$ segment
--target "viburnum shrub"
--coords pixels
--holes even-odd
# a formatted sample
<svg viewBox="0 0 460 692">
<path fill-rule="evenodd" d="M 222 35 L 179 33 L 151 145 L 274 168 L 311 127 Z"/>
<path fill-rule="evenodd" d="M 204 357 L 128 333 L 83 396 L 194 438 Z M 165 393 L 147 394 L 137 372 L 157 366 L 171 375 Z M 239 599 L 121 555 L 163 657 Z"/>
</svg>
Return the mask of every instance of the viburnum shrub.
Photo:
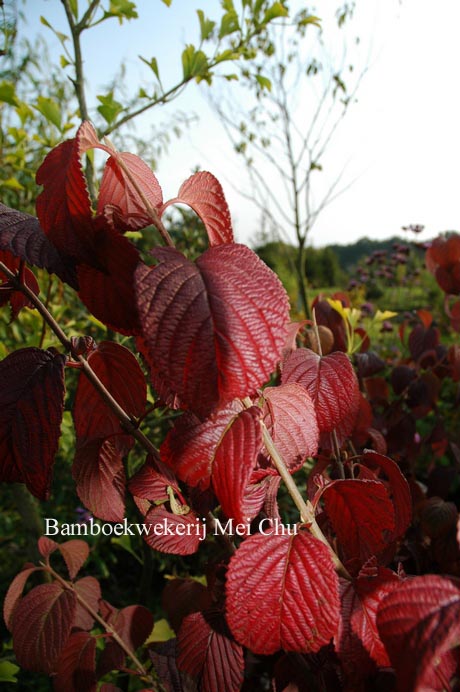
<svg viewBox="0 0 460 692">
<path fill-rule="evenodd" d="M 76 447 L 72 473 L 80 500 L 100 521 L 114 523 L 113 531 L 129 530 L 124 497 L 131 492 L 143 521 L 137 525 L 151 549 L 184 556 L 197 552 L 207 542 L 220 541 L 219 560 L 209 565 L 206 585 L 190 578 L 172 579 L 161 601 L 177 637 L 160 644 L 149 641 L 154 619 L 145 606 L 131 605 L 119 610 L 103 599 L 97 578 L 79 575 L 90 550 L 82 538 L 58 543 L 44 535 L 39 541 L 40 565 L 27 564 L 12 582 L 3 606 L 18 663 L 27 670 L 49 673 L 58 692 L 117 691 L 115 684 L 100 681 L 112 670 L 131 675 L 131 689 L 218 692 L 271 689 L 278 691 L 360 689 L 441 690 L 458 683 L 460 632 L 460 566 L 456 506 L 441 497 L 429 497 L 415 478 L 415 453 L 435 439 L 417 440 L 417 421 L 436 408 L 440 395 L 435 379 L 460 380 L 458 347 L 441 348 L 438 330 L 423 311 L 416 326 L 407 325 L 409 355 L 393 365 L 390 384 L 378 373 L 387 365 L 369 350 L 370 339 L 340 296 L 315 303 L 316 323 L 289 323 L 289 303 L 280 281 L 249 248 L 234 242 L 229 211 L 219 182 L 208 172 L 197 172 L 182 185 L 176 198 L 164 202 L 157 178 L 140 159 L 98 141 L 93 127 L 85 121 L 75 137 L 52 150 L 38 171 L 37 218 L 0 206 L 1 304 L 10 304 L 13 318 L 24 307 L 36 308 L 62 344 L 62 349 L 20 348 L 0 361 L 0 462 L 3 481 L 24 483 L 38 499 L 48 499 L 65 398 L 64 372 L 70 367 L 80 371 L 73 407 Z M 37 280 L 25 263 L 48 270 L 74 289 L 91 314 L 112 330 L 131 338 L 141 358 L 120 343 L 66 335 L 39 297 Z M 175 248 L 162 220 L 165 209 L 178 202 L 189 205 L 203 221 L 210 247 L 193 262 Z M 148 406 L 145 370 L 158 402 L 178 413 L 158 450 L 140 428 Z M 95 210 L 88 195 L 80 158 L 95 147 L 108 153 Z M 143 258 L 125 232 L 155 227 L 165 243 Z M 284 525 L 276 502 L 282 481 L 300 516 L 294 523 Z M 136 441 L 145 452 L 145 463 L 128 479 L 124 462 Z M 312 466 L 306 486 L 298 487 L 293 478 L 309 458 Z M 353 363 L 345 350 L 360 344 Z M 429 574 L 431 550 L 437 558 L 434 574 Z M 39 572 L 48 576 L 41 584 L 33 580 Z M 444 451 L 451 441 L 444 430 Z"/>
</svg>

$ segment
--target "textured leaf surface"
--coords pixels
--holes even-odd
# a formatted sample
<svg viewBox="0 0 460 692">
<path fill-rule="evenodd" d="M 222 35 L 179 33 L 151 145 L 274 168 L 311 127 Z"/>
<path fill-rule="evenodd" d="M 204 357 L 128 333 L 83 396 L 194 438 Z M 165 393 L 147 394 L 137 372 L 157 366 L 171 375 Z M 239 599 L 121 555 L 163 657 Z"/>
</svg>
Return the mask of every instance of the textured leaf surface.
<svg viewBox="0 0 460 692">
<path fill-rule="evenodd" d="M 132 494 L 138 498 L 152 501 L 153 502 L 163 502 L 168 499 L 167 487 L 172 487 L 176 492 L 178 489 L 177 482 L 173 473 L 169 468 L 162 464 L 161 472 L 157 464 L 149 455 L 145 463 L 133 477 L 129 480 L 129 489 Z"/>
<path fill-rule="evenodd" d="M 352 479 L 354 480 L 336 480 L 327 485 L 322 495 L 325 505 L 325 510 L 328 515 L 341 546 L 347 558 L 358 558 L 363 562 L 373 555 L 380 552 L 390 540 L 394 532 L 395 523 L 393 506 L 384 485 L 378 481 Z"/>
<path fill-rule="evenodd" d="M 95 373 L 107 389 L 129 416 L 140 417 L 144 413 L 146 401 L 146 385 L 144 375 L 134 355 L 125 347 L 114 342 L 103 341 L 99 344 L 98 348 L 90 353 L 88 361 Z M 118 418 L 103 400 L 87 377 L 82 373 L 79 379 L 73 412 L 75 428 L 77 438 L 85 438 L 106 437 L 122 433 L 122 428 Z"/>
<path fill-rule="evenodd" d="M 89 545 L 85 540 L 75 539 L 60 544 L 59 549 L 66 563 L 70 578 L 73 580 L 89 556 Z"/>
<path fill-rule="evenodd" d="M 202 692 L 214 692 L 219 689 L 228 692 L 239 692 L 243 680 L 244 660 L 242 647 L 233 640 L 222 616 L 216 613 L 205 614 L 198 611 L 187 616 L 182 623 L 178 636 L 178 656 L 177 663 L 179 668 L 193 677 L 197 682 Z"/>
<path fill-rule="evenodd" d="M 50 584 L 43 584 L 36 587 L 23 598 L 15 610 L 13 624 L 13 645 L 17 661 L 20 666 L 30 671 L 52 673 L 55 669 L 56 662 L 67 641 L 73 623 L 76 605 L 76 597 L 74 593 L 68 590 L 64 590 L 57 582 Z"/>
<path fill-rule="evenodd" d="M 38 540 L 38 548 L 40 555 L 46 559 L 54 552 L 59 549 L 59 544 L 46 536 L 41 536 Z"/>
<path fill-rule="evenodd" d="M 205 420 L 201 422 L 193 413 L 186 413 L 180 417 L 166 437 L 160 449 L 162 460 L 172 468 L 180 480 L 192 486 L 198 486 L 201 490 L 205 490 L 209 487 L 215 453 L 227 427 L 243 408 L 241 403 L 233 402 L 216 412 Z"/>
<path fill-rule="evenodd" d="M 24 588 L 28 578 L 36 569 L 35 567 L 24 569 L 15 576 L 9 587 L 3 603 L 3 615 L 6 626 L 11 632 L 13 622 L 12 620 L 15 607 L 21 599 Z"/>
<path fill-rule="evenodd" d="M 460 581 L 435 575 L 426 575 L 407 580 L 397 589 L 393 591 L 382 601 L 377 614 L 377 627 L 397 674 L 399 690 L 420 689 L 427 689 L 427 682 L 439 664 L 443 656 L 451 647 L 458 646 L 460 639 Z"/>
<path fill-rule="evenodd" d="M 247 519 L 244 511 L 250 509 L 250 504 L 245 503 L 245 494 L 257 456 L 262 446 L 262 434 L 259 422 L 261 412 L 260 408 L 254 406 L 237 415 L 227 429 L 216 450 L 212 470 L 212 485 L 224 513 L 228 517 L 232 517 L 238 522 L 244 523 Z M 258 512 L 260 501 L 255 507 Z"/>
<path fill-rule="evenodd" d="M 96 689 L 95 660 L 96 644 L 96 639 L 86 632 L 74 632 L 70 636 L 68 641 L 58 660 L 56 675 L 53 680 L 54 690 L 66 690 L 66 692 L 81 692 L 83 689 L 86 692 L 94 692 Z"/>
<path fill-rule="evenodd" d="M 318 450 L 319 431 L 313 403 L 307 391 L 300 385 L 295 382 L 274 387 L 265 388 L 263 394 L 266 404 L 264 411 L 264 421 L 278 450 L 292 474 L 301 467 L 307 457 L 315 455 Z"/>
<path fill-rule="evenodd" d="M 328 548 L 305 531 L 301 531 L 297 536 L 267 535 L 258 534 L 248 537 L 239 548 L 231 560 L 227 577 L 227 620 L 235 639 L 255 653 L 270 654 L 282 648 L 287 651 L 308 652 L 317 651 L 335 635 L 339 618 L 338 580 Z"/>
<path fill-rule="evenodd" d="M 95 612 L 99 612 L 99 601 L 101 598 L 101 591 L 99 583 L 94 577 L 86 576 L 76 581 L 74 585 L 75 590 Z M 74 626 L 84 630 L 90 630 L 94 624 L 94 619 L 88 611 L 78 602 L 77 603 Z"/>
<path fill-rule="evenodd" d="M 64 377 L 65 356 L 50 350 L 43 350 L 36 348 L 25 348 L 13 352 L 0 362 L 0 476 L 3 481 L 25 483 L 32 494 L 41 499 L 46 499 L 49 494 L 53 464 L 59 441 L 65 394 Z"/>
<path fill-rule="evenodd" d="M 202 522 L 193 511 L 182 515 L 173 514 L 163 505 L 150 509 L 144 520 L 148 532 L 145 536 L 146 542 L 154 549 L 162 552 L 183 555 L 189 555 L 194 553 L 199 549 L 200 541 L 205 535 L 205 530 Z"/>
<path fill-rule="evenodd" d="M 288 318 L 288 301 L 285 291 L 272 271 L 247 247 L 235 244 L 226 244 L 208 249 L 194 264 L 172 248 L 155 249 L 155 255 L 160 263 L 153 268 L 139 267 L 136 273 L 139 315 L 141 319 L 147 360 L 153 373 L 170 393 L 179 397 L 183 407 L 192 409 L 202 416 L 208 415 L 212 409 L 225 404 L 235 398 L 250 395 L 267 380 L 275 368 L 284 343 Z"/>
<path fill-rule="evenodd" d="M 106 612 L 102 611 L 102 616 L 115 630 L 126 643 L 132 651 L 135 651 L 146 639 L 151 632 L 154 624 L 153 617 L 147 608 L 137 605 L 129 606 L 119 610 L 113 608 L 108 604 L 106 604 Z M 106 645 L 99 660 L 97 669 L 98 677 L 100 677 L 109 671 L 123 667 L 126 655 L 123 649 L 113 640 L 109 640 Z"/>
<path fill-rule="evenodd" d="M 74 266 L 72 260 L 64 254 L 59 253 L 56 247 L 52 244 L 43 231 L 37 218 L 25 213 L 14 210 L 0 203 L 0 250 L 4 250 L 34 266 L 45 269 L 49 272 L 55 274 L 74 288 L 78 287 Z"/>
<path fill-rule="evenodd" d="M 176 198 L 168 201 L 164 206 L 162 211 L 171 204 L 181 202 L 190 206 L 201 219 L 205 226 L 211 246 L 234 242 L 232 224 L 229 210 L 221 184 L 211 173 L 203 171 L 194 174 L 183 183 Z"/>
<path fill-rule="evenodd" d="M 355 373 L 347 355 L 341 352 L 334 352 L 323 357 L 308 349 L 300 348 L 291 353 L 283 364 L 282 377 L 282 383 L 297 382 L 307 390 L 314 404 L 320 432 L 329 432 L 340 426 L 342 433 L 347 435 L 353 429 L 357 412 L 359 407 L 359 389 Z"/>
<path fill-rule="evenodd" d="M 80 500 L 95 516 L 106 521 L 119 522 L 123 520 L 124 514 L 125 474 L 122 461 L 123 454 L 126 453 L 126 448 L 122 448 L 112 439 L 95 439 L 78 445 L 73 465 L 72 473 Z"/>
<path fill-rule="evenodd" d="M 155 216 L 150 213 L 148 207 L 156 211 L 162 205 L 162 193 L 157 178 L 145 162 L 134 154 L 123 152 L 110 157 L 106 163 L 101 183 L 98 201 L 98 212 L 103 214 L 120 231 L 141 229 L 155 222 Z"/>
</svg>

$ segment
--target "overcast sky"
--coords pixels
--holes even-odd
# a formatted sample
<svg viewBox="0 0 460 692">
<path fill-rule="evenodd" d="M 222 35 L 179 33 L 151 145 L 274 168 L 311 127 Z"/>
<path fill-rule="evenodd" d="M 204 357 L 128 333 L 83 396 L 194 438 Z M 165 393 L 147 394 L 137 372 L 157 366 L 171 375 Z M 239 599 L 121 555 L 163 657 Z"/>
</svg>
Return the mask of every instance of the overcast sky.
<svg viewBox="0 0 460 692">
<path fill-rule="evenodd" d="M 324 171 L 324 182 L 335 177 L 345 164 L 344 185 L 354 180 L 352 186 L 321 214 L 311 236 L 311 244 L 349 243 L 365 235 L 375 238 L 384 238 L 400 232 L 401 226 L 418 222 L 427 227 L 424 237 L 431 237 L 439 231 L 460 230 L 459 181 L 460 137 L 460 97 L 459 92 L 460 44 L 458 37 L 460 22 L 460 0 L 454 0 L 357 0 L 357 11 L 352 30 L 370 50 L 370 68 L 358 92 L 358 101 L 347 116 L 329 150 Z M 158 0 L 138 0 L 139 19 L 119 27 L 115 19 L 88 33 L 83 45 L 86 60 L 85 67 L 92 86 L 92 97 L 101 92 L 122 60 L 128 65 L 127 83 L 137 85 L 149 76 L 136 56 L 157 57 L 161 70 L 172 80 L 181 73 L 180 52 L 185 42 L 197 42 L 196 8 L 202 8 L 211 17 L 216 13 L 217 0 L 174 0 L 169 10 Z M 244 178 L 241 165 L 202 94 L 206 88 L 193 85 L 166 111 L 156 110 L 144 118 L 141 125 L 148 133 L 149 124 L 163 122 L 176 109 L 199 116 L 199 121 L 188 129 L 181 139 L 172 141 L 168 154 L 160 160 L 157 175 L 167 198 L 175 195 L 180 184 L 196 166 L 209 170 L 221 180 L 228 198 L 238 240 L 251 243 L 260 227 L 258 210 L 237 194 L 231 183 Z M 67 30 L 60 0 L 25 0 L 26 31 L 29 37 L 41 32 L 47 39 L 52 55 L 58 56 L 60 51 L 56 39 L 39 21 L 42 14 L 60 31 Z M 319 16 L 334 4 L 331 0 L 317 2 Z"/>
</svg>

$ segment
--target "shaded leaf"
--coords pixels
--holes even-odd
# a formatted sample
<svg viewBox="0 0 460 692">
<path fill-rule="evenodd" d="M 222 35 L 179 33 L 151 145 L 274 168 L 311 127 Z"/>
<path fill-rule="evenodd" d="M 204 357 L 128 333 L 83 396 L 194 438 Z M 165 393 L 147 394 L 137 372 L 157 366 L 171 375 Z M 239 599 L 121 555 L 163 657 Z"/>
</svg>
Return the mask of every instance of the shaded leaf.
<svg viewBox="0 0 460 692">
<path fill-rule="evenodd" d="M 184 618 L 191 613 L 208 609 L 211 605 L 211 595 L 209 590 L 202 584 L 195 580 L 182 578 L 179 578 L 168 581 L 165 588 L 162 593 L 161 604 L 167 615 L 168 619 L 177 634 Z"/>
<path fill-rule="evenodd" d="M 168 499 L 167 487 L 171 487 L 176 493 L 179 489 L 174 475 L 170 469 L 163 464 L 160 472 L 157 462 L 149 455 L 145 463 L 129 481 L 129 490 L 136 497 L 154 502 L 163 502 Z"/>
<path fill-rule="evenodd" d="M 56 691 L 63 690 L 67 692 L 81 692 L 83 689 L 86 692 L 95 692 L 97 686 L 96 683 L 95 667 L 96 639 L 86 632 L 73 632 L 70 636 L 65 647 L 61 653 L 57 664 L 56 675 L 53 680 L 53 684 Z"/>
<path fill-rule="evenodd" d="M 74 619 L 76 604 L 76 596 L 72 591 L 65 589 L 57 583 L 38 585 L 22 599 L 15 610 L 13 622 L 13 645 L 18 664 L 27 670 L 38 672 L 53 673 L 58 659 L 67 642 Z"/>
<path fill-rule="evenodd" d="M 234 641 L 229 632 L 223 616 L 216 612 L 206 613 L 197 612 L 186 616 L 182 623 L 177 639 L 178 653 L 177 664 L 179 669 L 189 674 L 197 681 L 202 692 L 214 692 L 219 689 L 228 692 L 239 692 L 243 680 L 244 660 L 242 647 Z"/>
<path fill-rule="evenodd" d="M 154 623 L 153 617 L 148 609 L 143 606 L 135 605 L 118 610 L 106 604 L 108 608 L 107 612 L 102 613 L 104 618 L 124 641 L 133 652 L 141 645 L 142 645 L 152 631 Z M 98 663 L 97 671 L 98 679 L 111 670 L 116 670 L 123 667 L 126 655 L 123 649 L 113 639 L 108 641 Z"/>
<path fill-rule="evenodd" d="M 171 204 L 184 203 L 191 207 L 200 218 L 205 226 L 211 246 L 234 242 L 233 232 L 230 213 L 221 184 L 211 173 L 203 171 L 194 174 L 183 183 L 176 198 L 170 200 L 161 208 L 161 214 Z"/>
<path fill-rule="evenodd" d="M 14 612 L 15 608 L 22 597 L 22 594 L 28 577 L 34 572 L 38 570 L 38 568 L 33 567 L 24 569 L 15 576 L 9 587 L 4 600 L 3 607 L 3 617 L 6 625 L 9 631 L 12 631 Z"/>
<path fill-rule="evenodd" d="M 144 520 L 146 531 L 144 538 L 150 547 L 161 552 L 183 555 L 189 555 L 195 553 L 206 534 L 205 524 L 192 510 L 185 514 L 175 514 L 167 510 L 165 506 L 161 505 L 153 508 L 148 512 Z"/>
<path fill-rule="evenodd" d="M 54 552 L 59 549 L 59 544 L 54 541 L 46 536 L 41 536 L 38 540 L 38 548 L 40 555 L 46 559 Z"/>
<path fill-rule="evenodd" d="M 233 634 L 238 641 L 255 653 L 270 654 L 282 648 L 288 651 L 306 652 L 317 651 L 333 637 L 338 625 L 339 611 L 338 580 L 328 547 L 304 531 L 297 535 L 289 536 L 256 534 L 246 539 L 231 560 L 227 576 L 227 620 Z"/>
<path fill-rule="evenodd" d="M 57 353 L 52 349 L 25 348 L 13 352 L 0 362 L 0 473 L 2 481 L 13 482 L 23 482 L 37 498 L 46 499 L 49 495 L 53 463 L 58 446 L 65 394 L 64 375 L 65 356 Z"/>
<path fill-rule="evenodd" d="M 353 479 L 332 481 L 325 487 L 322 495 L 325 504 L 325 508 L 344 553 L 349 558 L 358 558 L 363 562 L 372 555 L 379 553 L 390 541 L 395 528 L 394 508 L 384 485 L 378 481 Z"/>
<path fill-rule="evenodd" d="M 225 244 L 207 250 L 194 264 L 174 249 L 164 248 L 154 250 L 160 263 L 153 268 L 139 267 L 136 273 L 139 315 L 142 323 L 145 354 L 153 375 L 160 380 L 171 394 L 178 396 L 183 407 L 190 408 L 201 416 L 237 397 L 244 397 L 251 394 L 268 379 L 275 367 L 285 340 L 285 326 L 288 320 L 288 299 L 276 275 L 245 245 Z"/>
<path fill-rule="evenodd" d="M 426 575 L 407 580 L 397 589 L 388 594 L 380 605 L 377 615 L 377 627 L 397 675 L 399 690 L 426 689 L 431 676 L 436 677 L 436 668 L 442 665 L 442 657 L 453 647 L 458 645 L 460 638 L 460 582 L 456 579 L 450 579 L 435 575 Z"/>
<path fill-rule="evenodd" d="M 101 598 L 101 591 L 99 583 L 93 576 L 87 576 L 75 581 L 74 588 L 77 594 L 82 597 L 85 601 L 95 612 L 99 612 L 99 601 Z M 94 618 L 77 600 L 77 605 L 74 624 L 75 627 L 85 630 L 90 630 L 94 624 Z"/>
<path fill-rule="evenodd" d="M 59 550 L 63 557 L 67 566 L 69 573 L 70 579 L 74 579 L 89 556 L 89 545 L 85 540 L 75 539 L 64 542 L 58 545 Z"/>
</svg>

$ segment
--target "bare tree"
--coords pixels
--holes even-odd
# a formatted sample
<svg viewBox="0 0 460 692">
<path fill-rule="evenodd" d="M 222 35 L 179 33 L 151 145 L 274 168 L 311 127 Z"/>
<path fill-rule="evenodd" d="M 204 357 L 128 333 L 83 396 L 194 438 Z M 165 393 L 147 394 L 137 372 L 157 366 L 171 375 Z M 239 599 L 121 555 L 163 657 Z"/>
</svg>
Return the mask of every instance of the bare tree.
<svg viewBox="0 0 460 692">
<path fill-rule="evenodd" d="M 264 226 L 271 225 L 273 239 L 291 242 L 295 239 L 297 249 L 294 270 L 297 276 L 300 306 L 306 315 L 310 313 L 305 268 L 305 251 L 311 231 L 324 208 L 349 187 L 352 182 L 344 183 L 344 166 L 324 186 L 323 166 L 326 153 L 330 148 L 341 123 L 356 99 L 357 90 L 367 69 L 368 61 L 358 70 L 352 61 L 357 60 L 353 48 L 360 44 L 357 38 L 350 47 L 353 7 L 348 4 L 337 9 L 335 20 L 335 35 L 341 39 L 341 50 L 332 55 L 325 28 L 314 27 L 315 18 L 301 11 L 292 23 L 286 23 L 265 47 L 265 58 L 253 64 L 253 68 L 260 77 L 257 95 L 252 101 L 250 92 L 244 93 L 244 102 L 251 106 L 241 106 L 243 99 L 236 102 L 221 94 L 219 100 L 214 97 L 212 102 L 235 149 L 244 159 L 250 183 L 249 189 L 237 188 L 240 194 L 252 201 L 260 210 Z"/>
</svg>

